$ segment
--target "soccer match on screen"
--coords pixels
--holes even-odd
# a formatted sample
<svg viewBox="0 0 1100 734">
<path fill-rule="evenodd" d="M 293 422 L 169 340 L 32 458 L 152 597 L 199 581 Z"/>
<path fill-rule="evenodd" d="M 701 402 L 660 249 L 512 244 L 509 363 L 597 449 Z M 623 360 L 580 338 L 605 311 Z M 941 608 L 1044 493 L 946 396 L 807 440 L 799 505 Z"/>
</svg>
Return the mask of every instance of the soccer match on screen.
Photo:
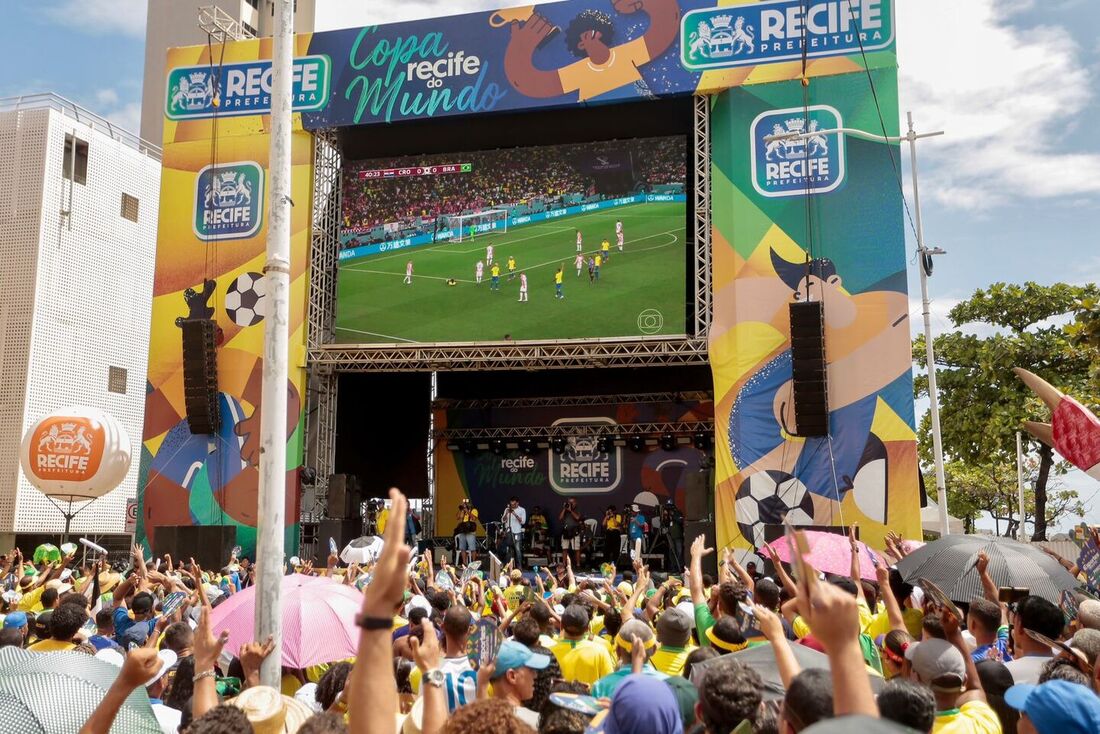
<svg viewBox="0 0 1100 734">
<path fill-rule="evenodd" d="M 686 138 L 679 136 L 659 137 L 356 161 L 345 166 L 336 337 L 344 343 L 441 342 L 641 336 L 685 333 Z"/>
</svg>

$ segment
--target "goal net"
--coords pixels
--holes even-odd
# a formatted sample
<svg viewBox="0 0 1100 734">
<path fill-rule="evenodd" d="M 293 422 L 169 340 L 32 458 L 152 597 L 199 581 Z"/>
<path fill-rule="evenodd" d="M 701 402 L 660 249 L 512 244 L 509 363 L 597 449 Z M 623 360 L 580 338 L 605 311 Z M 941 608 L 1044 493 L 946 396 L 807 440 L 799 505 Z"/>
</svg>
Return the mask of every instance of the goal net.
<svg viewBox="0 0 1100 734">
<path fill-rule="evenodd" d="M 507 209 L 491 209 L 468 214 L 456 215 L 448 215 L 445 220 L 447 227 L 453 232 L 451 240 L 458 242 L 466 241 L 474 238 L 476 234 L 492 231 L 507 232 L 507 224 L 508 218 Z"/>
</svg>

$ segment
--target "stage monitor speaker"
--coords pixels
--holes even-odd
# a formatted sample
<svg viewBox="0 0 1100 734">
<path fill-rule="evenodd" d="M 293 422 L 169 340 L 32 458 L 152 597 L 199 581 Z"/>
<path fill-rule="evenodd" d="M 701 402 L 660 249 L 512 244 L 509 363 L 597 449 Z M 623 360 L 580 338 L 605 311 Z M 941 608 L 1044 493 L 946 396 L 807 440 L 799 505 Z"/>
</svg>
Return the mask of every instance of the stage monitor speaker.
<svg viewBox="0 0 1100 734">
<path fill-rule="evenodd" d="M 329 538 L 335 540 L 338 554 L 349 543 L 362 535 L 363 524 L 360 518 L 345 519 L 331 518 L 321 519 L 318 528 L 318 535 L 315 553 L 316 557 L 315 562 L 319 561 L 323 563 L 330 553 Z"/>
<path fill-rule="evenodd" d="M 333 474 L 329 476 L 327 502 L 327 517 L 339 519 L 356 518 L 361 517 L 360 506 L 361 499 L 356 474 Z"/>
<path fill-rule="evenodd" d="M 182 561 L 193 557 L 203 568 L 215 570 L 224 567 L 229 561 L 233 547 L 236 545 L 236 526 L 228 525 L 208 525 L 204 526 L 162 526 L 157 528 L 154 537 L 153 553 L 157 556 L 170 555 L 177 561 Z"/>
<path fill-rule="evenodd" d="M 685 521 L 684 534 L 684 544 L 687 549 L 696 537 L 703 535 L 705 539 L 705 547 L 716 548 L 715 541 L 715 524 L 711 521 L 690 521 Z M 702 573 L 711 575 L 717 582 L 717 558 L 719 554 L 715 552 L 702 558 Z"/>
<path fill-rule="evenodd" d="M 824 336 L 823 305 L 822 301 L 802 301 L 789 304 L 791 336 L 791 349 L 794 407 L 797 436 L 828 436 L 829 419 Z"/>
<path fill-rule="evenodd" d="M 686 520 L 700 520 L 708 517 L 712 513 L 709 504 L 710 490 L 708 486 L 709 472 L 705 471 L 693 471 L 687 474 L 685 482 L 685 495 L 684 516 Z"/>
<path fill-rule="evenodd" d="M 182 332 L 182 345 L 185 410 L 190 432 L 198 435 L 218 433 L 221 421 L 218 399 L 218 386 L 216 352 L 217 326 L 212 319 L 181 319 L 178 323 Z"/>
</svg>

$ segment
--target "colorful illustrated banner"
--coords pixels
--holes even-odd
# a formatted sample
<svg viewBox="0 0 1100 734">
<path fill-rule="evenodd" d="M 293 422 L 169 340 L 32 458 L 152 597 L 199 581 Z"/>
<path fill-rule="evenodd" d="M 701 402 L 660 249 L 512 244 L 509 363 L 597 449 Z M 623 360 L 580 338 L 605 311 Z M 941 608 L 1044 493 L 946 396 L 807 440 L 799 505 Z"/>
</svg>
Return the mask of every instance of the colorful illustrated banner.
<svg viewBox="0 0 1100 734">
<path fill-rule="evenodd" d="M 718 543 L 760 547 L 766 523 L 841 525 L 859 521 L 865 540 L 878 545 L 887 527 L 911 538 L 920 536 L 919 509 L 902 202 L 891 154 L 898 156 L 898 147 L 822 132 L 842 126 L 878 133 L 883 128 L 866 73 L 814 79 L 806 90 L 797 81 L 729 90 L 715 99 L 713 111 L 713 278 L 715 319 L 709 346 L 716 400 L 716 514 Z M 830 438 L 798 438 L 786 430 L 795 431 L 788 306 L 806 298 L 823 301 L 830 410 Z M 871 73 L 888 134 L 897 135 L 897 71 L 885 68 Z M 808 133 L 805 139 L 767 139 L 775 134 Z"/>
<path fill-rule="evenodd" d="M 807 76 L 814 77 L 896 66 L 893 0 L 733 0 L 570 0 L 560 2 L 318 33 L 299 37 L 299 52 L 295 61 L 294 102 L 307 130 L 406 120 L 589 103 L 632 101 L 719 91 L 731 87 L 800 78 L 805 50 Z M 271 65 L 262 58 L 230 63 L 170 65 L 164 113 L 171 120 L 201 119 L 213 116 L 265 114 L 270 108 Z M 220 106 L 213 104 L 217 90 L 221 90 Z"/>
<path fill-rule="evenodd" d="M 144 433 L 139 480 L 137 540 L 156 549 L 156 529 L 166 526 L 233 525 L 244 554 L 252 557 L 256 539 L 263 328 L 266 306 L 263 272 L 268 219 L 267 171 L 270 140 L 264 117 L 231 116 L 227 118 L 166 120 Z M 288 554 L 296 551 L 299 539 L 297 471 L 302 462 L 307 270 L 313 179 L 313 136 L 298 126 L 292 141 L 293 163 L 291 241 L 290 343 L 288 392 L 286 542 Z M 192 435 L 185 415 L 182 329 L 179 319 L 213 319 L 217 326 L 218 407 L 222 425 L 217 435 Z M 228 44 L 223 69 L 256 69 L 256 60 L 270 53 L 270 40 Z M 170 50 L 168 68 L 207 68 L 211 61 L 206 46 Z M 253 73 L 258 86 L 263 74 Z"/>
<path fill-rule="evenodd" d="M 579 511 L 587 518 L 600 519 L 609 504 L 620 509 L 632 503 L 654 508 L 670 499 L 683 511 L 688 487 L 703 468 L 704 454 L 689 445 L 670 452 L 654 446 L 638 453 L 627 447 L 612 447 L 610 451 L 601 451 L 596 438 L 570 438 L 562 454 L 545 448 L 528 454 L 519 450 L 467 452 L 449 449 L 447 440 L 437 442 L 435 457 L 436 479 L 437 535 L 449 536 L 454 528 L 458 502 L 470 497 L 483 522 L 499 520 L 510 497 L 517 496 L 529 515 L 536 506 L 546 511 L 552 531 L 557 529 L 557 516 L 565 499 L 576 498 Z M 435 429 L 600 423 L 610 426 L 640 422 L 709 421 L 713 414 L 713 403 L 691 401 L 679 403 L 641 403 L 513 409 L 439 409 L 435 411 Z"/>
</svg>

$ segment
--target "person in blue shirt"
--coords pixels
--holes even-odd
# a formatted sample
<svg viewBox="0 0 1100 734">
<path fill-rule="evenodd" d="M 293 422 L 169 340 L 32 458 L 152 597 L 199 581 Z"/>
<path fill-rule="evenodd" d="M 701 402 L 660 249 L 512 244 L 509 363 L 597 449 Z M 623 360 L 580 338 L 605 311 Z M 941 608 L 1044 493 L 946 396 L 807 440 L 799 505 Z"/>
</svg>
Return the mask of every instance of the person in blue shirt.
<svg viewBox="0 0 1100 734">
<path fill-rule="evenodd" d="M 637 539 L 644 539 L 648 529 L 648 524 L 647 519 L 642 513 L 638 505 L 636 504 L 632 506 L 632 515 L 628 527 L 628 534 L 630 541 L 632 547 Z"/>
</svg>

